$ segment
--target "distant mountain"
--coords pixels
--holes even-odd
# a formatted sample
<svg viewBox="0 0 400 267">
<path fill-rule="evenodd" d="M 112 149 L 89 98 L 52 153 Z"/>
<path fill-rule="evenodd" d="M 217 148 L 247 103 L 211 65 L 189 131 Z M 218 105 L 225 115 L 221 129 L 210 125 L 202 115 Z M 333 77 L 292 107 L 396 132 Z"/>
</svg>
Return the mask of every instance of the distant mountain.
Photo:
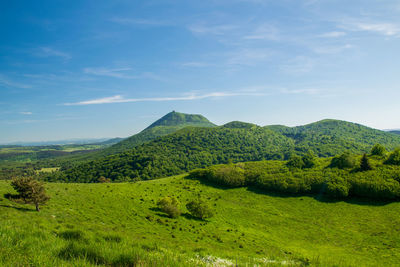
<svg viewBox="0 0 400 267">
<path fill-rule="evenodd" d="M 172 111 L 153 123 L 145 129 L 139 133 L 127 138 L 120 142 L 106 149 L 101 152 L 102 155 L 108 155 L 126 151 L 132 149 L 137 146 L 144 143 L 148 142 L 159 137 L 167 135 L 175 132 L 181 129 L 189 126 L 202 127 L 213 127 L 217 125 L 211 123 L 208 119 L 201 115 L 193 114 L 188 114 Z"/>
<path fill-rule="evenodd" d="M 399 134 L 400 136 L 400 130 L 393 130 L 389 131 L 390 133 Z"/>
<path fill-rule="evenodd" d="M 51 182 L 56 180 L 82 182 L 96 182 L 99 176 L 110 178 L 115 181 L 126 181 L 156 178 L 185 172 L 193 169 L 222 163 L 233 162 L 254 161 L 268 159 L 286 159 L 292 154 L 302 155 L 311 150 L 319 156 L 332 156 L 347 151 L 360 154 L 369 151 L 374 144 L 380 143 L 390 150 L 400 145 L 400 136 L 353 123 L 335 120 L 325 120 L 298 127 L 274 126 L 261 127 L 253 124 L 238 122 L 233 122 L 217 127 L 187 127 L 170 134 L 152 140 L 120 153 L 77 166 L 52 175 L 48 178 Z M 170 126 L 154 126 L 143 131 L 147 132 L 158 127 L 172 127 Z"/>
<path fill-rule="evenodd" d="M 59 140 L 53 141 L 47 141 L 27 142 L 15 142 L 4 144 L 1 145 L 8 146 L 12 145 L 15 146 L 42 146 L 61 145 L 71 145 L 75 144 L 79 145 L 88 144 L 93 144 L 106 143 L 111 141 L 109 140 L 115 140 L 119 138 L 115 138 L 112 139 L 108 138 L 93 138 L 81 139 L 78 138 L 74 139 Z"/>
</svg>

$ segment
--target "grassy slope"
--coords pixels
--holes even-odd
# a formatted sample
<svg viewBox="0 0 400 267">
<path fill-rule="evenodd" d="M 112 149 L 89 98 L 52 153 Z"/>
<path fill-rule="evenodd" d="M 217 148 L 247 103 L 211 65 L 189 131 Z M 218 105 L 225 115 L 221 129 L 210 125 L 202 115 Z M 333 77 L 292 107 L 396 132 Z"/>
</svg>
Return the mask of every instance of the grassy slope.
<svg viewBox="0 0 400 267">
<path fill-rule="evenodd" d="M 268 259 L 271 266 L 287 260 L 299 263 L 309 260 L 312 265 L 331 266 L 385 266 L 396 265 L 400 260 L 400 203 L 374 204 L 360 201 L 344 202 L 322 202 L 308 196 L 296 197 L 266 195 L 243 188 L 237 189 L 220 189 L 201 184 L 197 181 L 185 179 L 181 176 L 129 184 L 47 184 L 48 191 L 52 198 L 40 213 L 28 210 L 34 208 L 10 202 L 2 197 L 4 193 L 12 191 L 7 182 L 0 180 L 0 265 L 65 266 L 88 266 L 97 263 L 114 263 L 122 255 L 127 255 L 124 262 L 132 260 L 132 254 L 154 265 L 198 265 L 202 262 L 187 260 L 196 259 L 196 255 L 211 255 L 229 259 L 234 263 L 237 257 L 239 263 Z M 216 204 L 216 215 L 206 223 L 182 216 L 177 219 L 166 218 L 155 207 L 155 203 L 161 196 L 176 195 L 182 203 L 198 195 Z M 75 242 L 59 237 L 66 231 L 82 231 L 85 235 Z"/>
</svg>

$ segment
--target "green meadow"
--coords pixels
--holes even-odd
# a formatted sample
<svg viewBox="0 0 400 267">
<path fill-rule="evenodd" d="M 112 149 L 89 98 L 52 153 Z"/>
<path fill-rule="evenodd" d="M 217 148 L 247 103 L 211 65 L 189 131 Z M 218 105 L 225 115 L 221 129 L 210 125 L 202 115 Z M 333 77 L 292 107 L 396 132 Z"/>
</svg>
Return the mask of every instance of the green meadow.
<svg viewBox="0 0 400 267">
<path fill-rule="evenodd" d="M 3 194 L 14 191 L 8 181 L 0 181 L 0 265 L 5 266 L 211 266 L 307 266 L 396 266 L 400 261 L 400 202 L 371 202 L 355 198 L 345 201 L 334 201 L 306 195 L 298 196 L 268 194 L 249 188 L 226 189 L 208 185 L 195 180 L 188 179 L 181 175 L 162 179 L 132 183 L 97 184 L 47 183 L 46 188 L 51 200 L 36 213 L 33 206 L 18 204 L 5 199 Z M 215 216 L 205 221 L 193 218 L 187 212 L 184 204 L 199 197 L 208 201 L 215 211 Z M 181 203 L 182 215 L 176 219 L 169 218 L 157 208 L 156 202 L 163 196 L 175 196 Z"/>
</svg>

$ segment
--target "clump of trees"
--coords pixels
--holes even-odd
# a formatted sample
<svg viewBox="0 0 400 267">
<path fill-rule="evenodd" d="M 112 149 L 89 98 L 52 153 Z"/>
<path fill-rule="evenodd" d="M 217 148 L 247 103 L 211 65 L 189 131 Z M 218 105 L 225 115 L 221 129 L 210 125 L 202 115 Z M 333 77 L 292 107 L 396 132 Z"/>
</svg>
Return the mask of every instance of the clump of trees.
<svg viewBox="0 0 400 267">
<path fill-rule="evenodd" d="M 371 157 L 367 155 L 359 156 L 348 153 L 344 153 L 330 159 L 320 159 L 316 160 L 317 164 L 310 168 L 305 168 L 304 165 L 296 165 L 293 163 L 304 162 L 299 156 L 293 160 L 285 162 L 272 160 L 268 161 L 249 162 L 241 163 L 239 168 L 234 164 L 219 165 L 204 169 L 200 169 L 190 172 L 189 177 L 210 182 L 228 187 L 249 186 L 266 191 L 293 194 L 323 194 L 333 198 L 345 198 L 354 196 L 375 199 L 379 199 L 400 200 L 400 150 L 396 150 L 389 155 L 388 161 L 383 158 Z M 230 179 L 226 168 L 238 168 L 243 170 L 240 183 L 236 183 L 236 179 Z M 219 174 L 219 168 L 227 175 L 223 180 Z M 300 169 L 293 166 L 302 166 Z"/>
<path fill-rule="evenodd" d="M 170 217 L 172 218 L 176 218 L 181 215 L 181 211 L 179 207 L 180 206 L 180 202 L 174 197 L 167 196 L 165 197 L 160 199 L 157 203 L 158 207 Z"/>
<path fill-rule="evenodd" d="M 400 165 L 400 148 L 396 149 L 389 155 L 389 156 L 385 163 L 387 164 L 394 165 Z"/>
<path fill-rule="evenodd" d="M 371 150 L 370 154 L 376 156 L 385 156 L 386 154 L 386 149 L 383 145 L 379 144 L 375 144 Z"/>
<path fill-rule="evenodd" d="M 295 168 L 299 169 L 310 168 L 314 167 L 316 164 L 316 158 L 312 151 L 308 151 L 305 155 L 301 157 L 297 155 L 292 155 L 288 161 L 286 165 L 290 168 Z"/>
<path fill-rule="evenodd" d="M 186 207 L 192 216 L 203 220 L 209 218 L 211 218 L 214 214 L 213 210 L 212 209 L 208 204 L 207 202 L 203 200 L 197 199 L 198 200 L 193 200 L 188 203 L 187 203 Z"/>
<path fill-rule="evenodd" d="M 11 194 L 6 194 L 5 197 L 16 202 L 20 203 L 31 204 L 35 205 L 36 211 L 40 212 L 40 205 L 44 205 L 50 198 L 46 193 L 43 183 L 38 181 L 32 177 L 24 177 L 20 178 L 14 178 L 11 183 L 11 186 L 19 193 L 15 195 Z"/>
<path fill-rule="evenodd" d="M 330 166 L 331 167 L 335 167 L 341 169 L 350 169 L 355 167 L 356 165 L 356 160 L 354 156 L 348 152 L 345 152 L 340 155 L 333 158 L 332 159 Z"/>
</svg>

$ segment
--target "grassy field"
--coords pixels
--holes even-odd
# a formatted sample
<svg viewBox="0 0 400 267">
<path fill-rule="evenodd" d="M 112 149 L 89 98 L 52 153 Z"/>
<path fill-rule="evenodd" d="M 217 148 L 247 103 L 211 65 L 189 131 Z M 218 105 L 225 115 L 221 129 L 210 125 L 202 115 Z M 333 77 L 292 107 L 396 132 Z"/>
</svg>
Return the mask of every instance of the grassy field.
<svg viewBox="0 0 400 267">
<path fill-rule="evenodd" d="M 116 266 L 199 266 L 206 265 L 223 266 L 227 265 L 252 266 L 308 265 L 317 266 L 396 266 L 400 261 L 400 203 L 373 203 L 356 200 L 345 202 L 321 201 L 309 196 L 297 196 L 271 195 L 244 188 L 232 189 L 215 188 L 181 176 L 129 184 L 72 184 L 50 183 L 45 185 L 52 200 L 37 214 L 32 206 L 13 203 L 3 197 L 4 193 L 13 192 L 9 182 L 0 180 L 0 266 L 93 266 L 97 265 Z M 185 203 L 199 196 L 210 202 L 215 209 L 215 216 L 207 221 L 197 220 L 186 214 Z M 166 195 L 176 196 L 182 204 L 183 215 L 176 219 L 168 218 L 156 208 L 156 201 Z"/>
</svg>

